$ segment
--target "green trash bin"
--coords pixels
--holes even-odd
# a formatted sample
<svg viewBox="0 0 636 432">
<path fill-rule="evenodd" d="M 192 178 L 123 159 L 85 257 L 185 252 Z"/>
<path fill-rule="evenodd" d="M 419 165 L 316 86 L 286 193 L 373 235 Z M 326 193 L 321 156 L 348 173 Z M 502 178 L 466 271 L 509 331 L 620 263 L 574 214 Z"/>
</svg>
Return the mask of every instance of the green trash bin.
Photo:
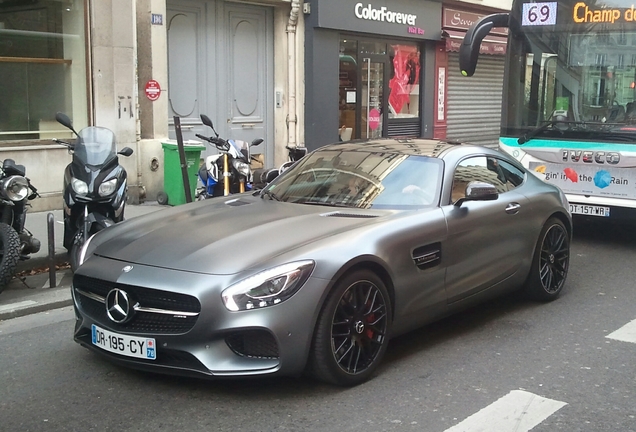
<svg viewBox="0 0 636 432">
<path fill-rule="evenodd" d="M 164 197 L 160 193 L 157 201 L 161 204 L 178 205 L 186 203 L 186 197 L 177 142 L 173 139 L 166 142 L 162 142 L 162 146 L 164 153 Z M 184 141 L 184 146 L 190 190 L 192 199 L 194 199 L 197 182 L 197 175 L 200 163 L 200 154 L 206 147 L 198 141 Z"/>
</svg>

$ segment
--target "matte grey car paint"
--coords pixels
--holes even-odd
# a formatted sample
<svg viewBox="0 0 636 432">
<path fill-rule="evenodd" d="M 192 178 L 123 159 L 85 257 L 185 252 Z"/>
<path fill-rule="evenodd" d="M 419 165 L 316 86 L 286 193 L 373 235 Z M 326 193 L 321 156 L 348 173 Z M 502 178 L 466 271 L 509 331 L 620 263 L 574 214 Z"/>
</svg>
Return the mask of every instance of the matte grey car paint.
<svg viewBox="0 0 636 432">
<path fill-rule="evenodd" d="M 328 292 L 339 277 L 359 265 L 371 268 L 383 279 L 392 296 L 393 316 L 392 337 L 406 332 L 442 316 L 504 291 L 519 288 L 528 275 L 539 232 L 550 216 L 558 215 L 571 233 L 571 220 L 563 196 L 557 188 L 536 178 L 507 156 L 490 149 L 472 146 L 439 144 L 436 156 L 444 161 L 445 166 L 440 205 L 411 211 L 324 207 L 280 202 L 248 193 L 188 204 L 130 220 L 99 233 L 90 243 L 87 260 L 76 274 L 119 284 L 183 293 L 196 297 L 201 302 L 201 313 L 194 327 L 186 334 L 155 336 L 160 357 L 162 347 L 190 353 L 204 365 L 205 370 L 158 366 L 152 362 L 112 355 L 77 337 L 96 322 L 77 306 L 76 340 L 90 348 L 128 366 L 172 373 L 217 376 L 235 376 L 268 374 L 299 375 L 305 367 L 317 318 Z M 281 304 L 261 309 L 233 312 L 227 310 L 220 299 L 223 289 L 260 271 L 282 264 L 307 259 L 315 261 L 313 273 L 301 289 Z M 451 185 L 454 168 L 464 158 L 475 155 L 491 155 L 507 161 L 527 174 L 524 184 L 492 201 L 468 201 L 459 206 L 450 204 Z M 228 348 L 223 338 L 231 331 L 245 329 L 265 329 L 273 335 L 279 349 L 279 359 L 241 357 Z M 430 148 L 432 141 L 411 140 L 411 148 L 423 143 Z M 518 204 L 518 211 L 507 212 L 508 205 Z M 128 272 L 121 271 L 126 264 L 134 267 Z M 349 148 L 366 145 L 348 143 Z M 108 323 L 98 322 L 100 326 L 108 329 Z M 390 140 L 397 148 L 401 142 Z"/>
</svg>

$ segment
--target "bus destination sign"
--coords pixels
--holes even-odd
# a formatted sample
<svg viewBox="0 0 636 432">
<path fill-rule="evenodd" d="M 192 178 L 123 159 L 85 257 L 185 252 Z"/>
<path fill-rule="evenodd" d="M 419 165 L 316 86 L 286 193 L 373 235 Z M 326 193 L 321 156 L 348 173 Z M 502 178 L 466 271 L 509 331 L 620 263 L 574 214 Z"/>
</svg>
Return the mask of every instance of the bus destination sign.
<svg viewBox="0 0 636 432">
<path fill-rule="evenodd" d="M 614 8 L 595 5 L 581 1 L 574 4 L 571 15 L 573 24 L 604 23 L 623 23 L 627 22 L 631 23 L 636 22 L 636 6 L 633 5 L 628 8 Z M 522 26 L 539 26 L 556 25 L 557 21 L 557 2 L 544 2 L 540 3 L 524 3 L 522 13 Z"/>
<path fill-rule="evenodd" d="M 546 2 L 542 3 L 523 3 L 522 20 L 522 26 L 537 26 L 554 25 L 556 24 L 557 10 L 557 2 Z"/>
<path fill-rule="evenodd" d="M 609 23 L 613 24 L 616 22 L 636 22 L 636 10 L 633 5 L 629 8 L 622 9 L 605 7 L 601 8 L 597 6 L 590 6 L 583 2 L 577 2 L 574 6 L 572 16 L 574 23 L 582 24 L 585 23 Z"/>
</svg>

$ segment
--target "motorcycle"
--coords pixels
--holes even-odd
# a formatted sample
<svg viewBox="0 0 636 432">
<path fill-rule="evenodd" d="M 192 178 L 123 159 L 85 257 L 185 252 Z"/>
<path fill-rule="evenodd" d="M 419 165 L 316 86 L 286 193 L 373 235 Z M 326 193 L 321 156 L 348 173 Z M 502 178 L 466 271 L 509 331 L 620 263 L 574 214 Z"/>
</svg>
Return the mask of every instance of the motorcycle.
<svg viewBox="0 0 636 432">
<path fill-rule="evenodd" d="M 2 164 L 0 176 L 0 293 L 13 277 L 18 261 L 30 259 L 28 255 L 39 251 L 41 244 L 25 227 L 26 215 L 28 201 L 32 200 L 39 196 L 35 187 L 31 185 L 30 181 L 26 176 L 26 171 L 24 165 L 17 165 L 13 159 L 5 159 Z"/>
<path fill-rule="evenodd" d="M 120 151 L 116 152 L 116 141 L 114 133 L 109 129 L 101 127 L 91 126 L 82 129 L 78 132 L 73 128 L 71 120 L 63 113 L 56 113 L 56 120 L 75 134 L 77 138 L 75 142 L 71 143 L 56 139 L 54 141 L 67 147 L 73 156 L 73 161 L 65 168 L 63 194 L 64 232 L 63 243 L 69 254 L 69 259 L 73 272 L 79 267 L 81 249 L 90 236 L 103 229 L 123 220 L 127 193 L 127 174 L 124 168 L 119 164 L 118 155 L 129 157 L 134 151 L 126 146 Z"/>
<path fill-rule="evenodd" d="M 246 141 L 220 138 L 213 125 L 212 121 L 205 115 L 201 113 L 201 119 L 203 123 L 211 128 L 215 136 L 207 137 L 196 133 L 197 137 L 215 146 L 220 153 L 208 156 L 204 164 L 199 168 L 198 176 L 204 186 L 197 191 L 197 201 L 212 197 L 229 195 L 235 193 L 241 193 L 251 189 L 252 181 L 251 162 L 253 158 L 250 151 L 251 147 L 261 144 L 264 140 L 258 137 L 249 145 Z"/>
<path fill-rule="evenodd" d="M 307 148 L 303 147 L 292 147 L 286 146 L 288 153 L 288 160 L 282 164 L 279 168 L 263 169 L 255 170 L 253 175 L 254 179 L 254 187 L 261 190 L 277 177 L 292 166 L 307 154 Z"/>
</svg>

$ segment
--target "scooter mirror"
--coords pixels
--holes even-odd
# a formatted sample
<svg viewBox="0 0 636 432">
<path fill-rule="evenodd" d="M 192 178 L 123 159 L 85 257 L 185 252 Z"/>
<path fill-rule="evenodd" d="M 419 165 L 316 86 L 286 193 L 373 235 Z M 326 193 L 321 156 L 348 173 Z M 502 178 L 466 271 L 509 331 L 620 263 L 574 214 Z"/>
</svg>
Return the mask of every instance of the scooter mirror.
<svg viewBox="0 0 636 432">
<path fill-rule="evenodd" d="M 55 117 L 58 122 L 69 129 L 73 130 L 72 123 L 69 117 L 65 114 L 61 112 L 57 112 Z"/>
<path fill-rule="evenodd" d="M 129 147 L 125 147 L 120 151 L 119 150 L 118 154 L 128 157 L 132 155 L 134 150 Z"/>
<path fill-rule="evenodd" d="M 260 144 L 264 141 L 262 138 L 257 138 L 252 141 L 251 146 L 256 146 Z"/>
<path fill-rule="evenodd" d="M 203 123 L 204 124 L 214 129 L 213 124 L 209 117 L 208 118 L 205 114 L 201 114 L 200 117 Z"/>
</svg>

